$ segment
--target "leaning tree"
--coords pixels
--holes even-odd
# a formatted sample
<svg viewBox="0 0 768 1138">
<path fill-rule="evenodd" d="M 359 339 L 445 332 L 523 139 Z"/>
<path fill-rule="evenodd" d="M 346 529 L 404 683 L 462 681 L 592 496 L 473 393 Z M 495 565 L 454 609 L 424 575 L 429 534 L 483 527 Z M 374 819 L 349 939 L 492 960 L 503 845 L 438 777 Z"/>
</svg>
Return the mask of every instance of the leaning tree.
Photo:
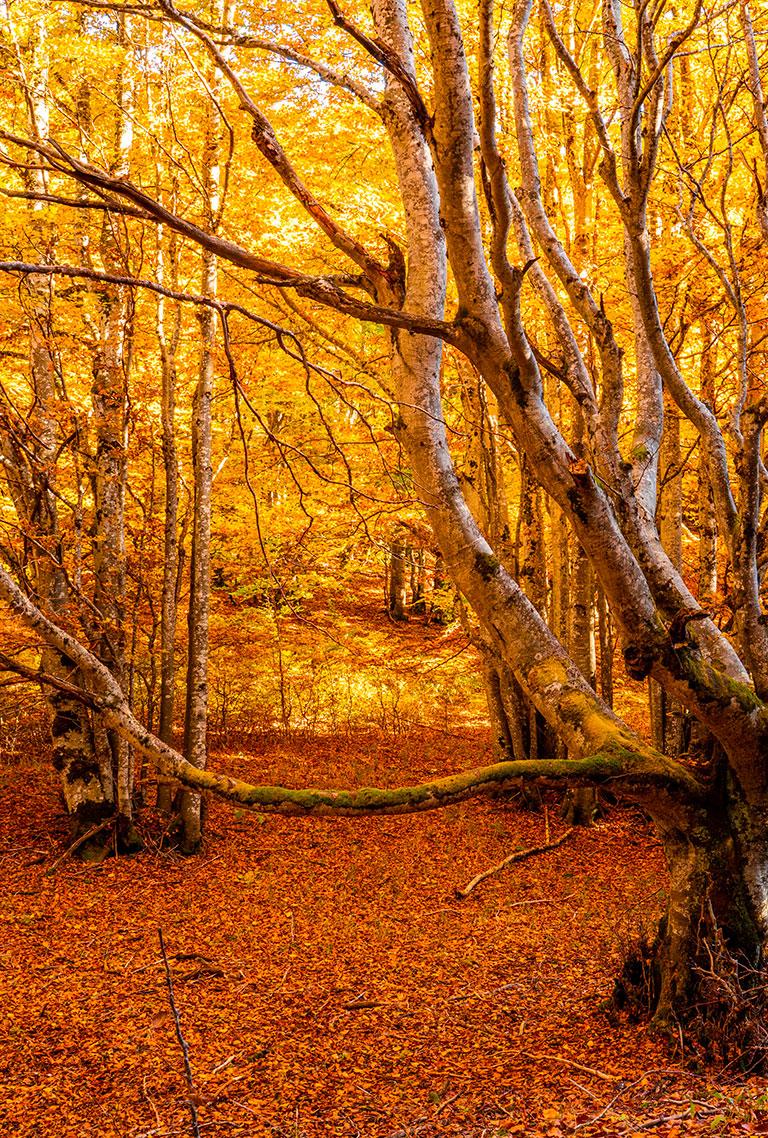
<svg viewBox="0 0 768 1138">
<path fill-rule="evenodd" d="M 136 720 L 113 662 L 72 635 L 53 591 L 24 589 L 24 578 L 0 568 L 0 594 L 47 647 L 41 677 L 68 708 L 83 704 L 104 727 L 194 792 L 211 791 L 260 810 L 299 815 L 378 815 L 428 810 L 497 788 L 536 780 L 556 787 L 601 786 L 647 812 L 659 833 L 670 871 L 669 899 L 655 945 L 655 1019 L 665 1024 L 694 1005 L 703 974 L 724 944 L 753 978 L 763 966 L 768 921 L 768 635 L 762 595 L 765 555 L 763 428 L 768 412 L 759 369 L 765 262 L 768 132 L 758 42 L 747 0 L 710 11 L 700 2 L 668 9 L 662 0 L 623 5 L 614 0 L 557 5 L 519 0 L 499 11 L 491 1 L 422 0 L 418 14 L 401 0 L 373 0 L 372 17 L 308 3 L 275 20 L 256 9 L 217 9 L 205 19 L 166 0 L 129 4 L 90 0 L 83 9 L 168 31 L 200 75 L 213 68 L 217 84 L 201 82 L 201 92 L 222 107 L 231 143 L 227 177 L 268 172 L 321 235 L 304 264 L 265 255 L 203 203 L 162 194 L 104 161 L 96 134 L 63 125 L 55 136 L 8 121 L 2 133 L 8 167 L 28 174 L 26 199 L 112 213 L 124 225 L 158 225 L 215 258 L 252 289 L 290 293 L 346 319 L 388 329 L 387 371 L 399 406 L 394 432 L 410 463 L 415 488 L 451 576 L 476 615 L 488 645 L 572 756 L 509 761 L 410 788 L 331 791 L 252 786 L 189 761 Z M 441 371 L 446 353 L 461 354 L 486 384 L 533 477 L 569 520 L 613 615 L 630 679 L 654 682 L 696 725 L 696 754 L 668 755 L 643 740 L 598 696 L 518 583 L 467 505 L 453 464 L 441 400 Z M 308 77 L 318 112 L 308 129 L 332 129 L 334 98 L 355 101 L 364 145 L 389 154 L 371 174 L 370 194 L 394 198 L 402 240 L 377 234 L 378 218 L 350 226 L 307 180 L 258 101 L 254 67 L 268 59 Z M 659 529 L 658 494 L 666 408 L 667 424 L 681 423 L 699 454 L 702 487 L 728 580 L 731 620 L 727 635 L 699 598 Z M 0 268 L 25 277 L 37 291 L 51 276 L 87 277 L 103 286 L 165 289 L 158 280 L 136 280 L 106 263 L 64 264 L 57 254 L 21 257 L 19 246 Z M 232 366 L 227 300 L 181 294 L 218 316 Z M 721 362 L 707 388 L 692 366 L 718 340 Z M 557 417 L 554 398 L 568 400 L 573 414 Z M 157 63 L 150 45 L 143 56 L 148 70 Z M 6 468 L 14 478 L 14 454 L 7 448 Z M 603 249 L 602 270 L 589 250 Z M 553 178 L 553 161 L 569 174 Z"/>
</svg>

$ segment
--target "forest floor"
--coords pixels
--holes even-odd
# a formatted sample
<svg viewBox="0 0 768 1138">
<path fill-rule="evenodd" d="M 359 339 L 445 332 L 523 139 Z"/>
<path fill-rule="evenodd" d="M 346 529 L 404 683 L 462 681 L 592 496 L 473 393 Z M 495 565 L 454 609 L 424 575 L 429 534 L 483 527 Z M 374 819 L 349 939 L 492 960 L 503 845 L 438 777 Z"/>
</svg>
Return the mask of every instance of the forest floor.
<svg viewBox="0 0 768 1138">
<path fill-rule="evenodd" d="M 157 933 L 163 930 L 183 1035 L 187 1041 L 203 1138 L 457 1138 L 649 1136 L 768 1134 L 768 1090 L 763 1080 L 692 1072 L 641 1024 L 612 1016 L 606 1008 L 623 956 L 640 929 L 652 930 L 662 908 L 666 881 L 660 850 L 640 814 L 615 809 L 594 827 L 575 831 L 561 847 L 508 867 L 459 902 L 455 890 L 517 849 L 540 845 L 545 838 L 545 815 L 523 811 L 517 802 L 477 800 L 424 816 L 369 820 L 279 819 L 211 802 L 204 851 L 191 861 L 159 846 L 159 818 L 145 813 L 145 852 L 88 865 L 66 857 L 67 828 L 43 745 L 13 736 L 11 706 L 4 706 L 0 763 L 0 1136 L 26 1138 L 168 1138 L 192 1134 L 187 1088 Z M 331 643 L 332 661 L 319 658 L 316 634 L 298 621 L 284 621 L 280 655 L 258 610 L 221 608 L 213 687 L 217 698 L 273 681 L 276 673 L 305 724 L 332 701 L 338 729 L 323 736 L 305 729 L 248 731 L 247 743 L 221 733 L 210 764 L 254 781 L 319 786 L 400 785 L 491 761 L 480 692 L 462 631 L 417 623 L 392 627 L 372 586 L 368 604 L 318 613 L 346 628 L 345 645 Z M 624 712 L 642 714 L 643 692 L 623 692 Z M 564 831 L 552 800 L 549 810 L 552 838 Z M 351 706 L 367 708 L 368 726 L 351 720 Z M 279 693 L 264 689 L 265 711 Z"/>
<path fill-rule="evenodd" d="M 160 1138 L 192 1134 L 181 1050 L 177 1041 L 156 930 L 162 927 L 196 1089 L 201 1135 L 285 1138 L 430 1138 L 437 1135 L 494 1138 L 519 1135 L 650 1136 L 768 1134 L 766 1083 L 692 1073 L 641 1025 L 610 1017 L 604 1008 L 627 943 L 641 925 L 653 925 L 666 884 L 659 849 L 638 815 L 618 810 L 556 849 L 505 869 L 459 902 L 454 890 L 514 850 L 542 843 L 544 817 L 498 801 L 474 801 L 434 814 L 364 822 L 278 819 L 211 804 L 205 851 L 193 861 L 151 847 L 139 856 L 86 865 L 69 858 L 48 873 L 66 845 L 66 824 L 57 807 L 54 780 L 42 763 L 20 758 L 0 765 L 0 856 L 3 902 L 0 919 L 0 1134 L 31 1138 Z M 331 741 L 266 743 L 244 754 L 213 755 L 213 764 L 253 778 L 340 785 L 366 774 L 393 783 L 474 764 L 486 737 L 423 732 L 407 739 L 359 738 L 354 752 Z"/>
</svg>

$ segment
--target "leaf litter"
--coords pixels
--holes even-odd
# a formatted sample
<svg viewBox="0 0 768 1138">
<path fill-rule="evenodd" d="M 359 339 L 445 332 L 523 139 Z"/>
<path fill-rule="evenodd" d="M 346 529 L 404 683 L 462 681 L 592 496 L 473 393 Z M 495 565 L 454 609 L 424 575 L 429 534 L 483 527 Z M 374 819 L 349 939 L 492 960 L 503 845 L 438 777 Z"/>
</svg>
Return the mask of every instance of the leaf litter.
<svg viewBox="0 0 768 1138">
<path fill-rule="evenodd" d="M 394 1138 L 548 1136 L 730 1135 L 768 1133 L 765 1085 L 690 1072 L 643 1026 L 610 1016 L 606 1008 L 624 948 L 641 924 L 651 929 L 663 905 L 664 873 L 659 848 L 638 813 L 618 810 L 558 848 L 508 866 L 459 902 L 455 888 L 516 850 L 542 844 L 544 817 L 502 800 L 469 802 L 433 814 L 370 821 L 261 818 L 212 801 L 204 854 L 190 861 L 158 848 L 91 866 L 69 859 L 45 876 L 66 842 L 65 821 L 56 808 L 54 779 L 42 763 L 26 760 L 4 767 L 0 816 L 0 850 L 5 899 L 0 917 L 0 1134 L 29 1138 L 164 1138 L 191 1133 L 189 1097 L 157 936 L 162 928 L 194 1081 L 194 1103 L 201 1135 L 269 1135 L 275 1138 Z M 212 759 L 250 778 L 341 784 L 354 778 L 355 757 L 346 741 L 282 742 Z M 486 736 L 450 740 L 426 731 L 407 740 L 366 739 L 366 758 L 380 781 L 397 784 L 445 766 L 475 765 Z M 552 821 L 553 839 L 566 827 Z"/>
</svg>

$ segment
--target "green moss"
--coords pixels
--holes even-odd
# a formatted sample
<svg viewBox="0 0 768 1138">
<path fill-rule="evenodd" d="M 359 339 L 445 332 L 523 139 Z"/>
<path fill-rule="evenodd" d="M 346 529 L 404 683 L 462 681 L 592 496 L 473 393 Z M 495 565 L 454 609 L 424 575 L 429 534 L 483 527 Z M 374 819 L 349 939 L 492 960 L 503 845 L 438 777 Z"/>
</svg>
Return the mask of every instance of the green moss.
<svg viewBox="0 0 768 1138">
<path fill-rule="evenodd" d="M 497 574 L 501 566 L 498 558 L 491 554 L 477 553 L 474 560 L 475 568 L 483 580 L 487 581 Z"/>
<path fill-rule="evenodd" d="M 377 788 L 365 787 L 353 793 L 358 805 L 364 808 L 374 808 L 381 804 L 382 795 L 386 793 Z M 351 795 L 346 797 L 353 797 Z"/>
<path fill-rule="evenodd" d="M 684 664 L 685 677 L 694 692 L 704 701 L 723 703 L 735 702 L 740 709 L 748 714 L 755 711 L 765 709 L 764 703 L 756 693 L 748 684 L 732 679 L 719 670 L 714 668 L 701 658 L 694 649 L 685 647 L 677 650 L 678 659 Z"/>
</svg>

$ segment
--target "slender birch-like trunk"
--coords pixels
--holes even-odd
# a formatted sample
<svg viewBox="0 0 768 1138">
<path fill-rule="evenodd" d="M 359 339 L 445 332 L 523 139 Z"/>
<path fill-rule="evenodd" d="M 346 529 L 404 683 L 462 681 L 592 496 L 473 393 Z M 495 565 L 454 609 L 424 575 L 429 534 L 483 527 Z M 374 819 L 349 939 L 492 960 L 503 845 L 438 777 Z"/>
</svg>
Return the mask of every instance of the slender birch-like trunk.
<svg viewBox="0 0 768 1138">
<path fill-rule="evenodd" d="M 94 505 L 93 545 L 94 601 L 101 617 L 99 656 L 121 685 L 126 681 L 125 530 L 127 388 L 131 354 L 131 299 L 127 289 L 106 287 L 98 291 L 99 317 L 93 361 L 93 380 L 91 390 L 95 444 L 93 483 Z M 104 759 L 112 764 L 120 840 L 130 848 L 139 841 L 132 826 L 134 773 L 132 753 L 126 743 L 115 731 L 103 732 L 98 724 L 97 740 L 108 749 Z M 119 76 L 114 94 L 115 118 L 115 144 L 113 162 L 116 177 L 127 177 L 130 172 L 130 157 L 133 140 L 133 87 L 128 69 Z M 125 254 L 116 231 L 116 218 L 103 214 L 98 252 L 106 270 L 119 274 L 125 268 Z M 117 42 L 124 47 L 127 43 L 125 17 L 118 18 Z"/>
<path fill-rule="evenodd" d="M 392 542 L 389 549 L 388 600 L 388 612 L 394 621 L 404 621 L 408 620 L 407 605 L 406 566 L 407 546 L 403 541 L 397 539 Z"/>
<path fill-rule="evenodd" d="M 163 575 L 161 595 L 159 738 L 169 745 L 173 743 L 175 692 L 175 646 L 178 606 L 177 598 L 179 566 L 178 461 L 175 432 L 176 381 L 176 356 L 181 327 L 181 318 L 178 306 L 174 308 L 170 334 L 167 327 L 166 299 L 160 296 L 157 308 L 157 337 L 160 348 L 162 388 L 161 395 L 161 421 L 165 500 L 163 530 Z M 157 793 L 157 807 L 165 812 L 170 811 L 173 798 L 172 787 L 166 782 L 160 782 Z M 170 262 L 172 288 L 177 286 L 177 242 L 173 232 L 169 239 L 168 258 Z M 161 230 L 158 236 L 158 276 L 162 283 L 165 277 L 165 259 Z"/>
<path fill-rule="evenodd" d="M 201 338 L 202 342 L 199 371 L 193 406 L 192 443 L 194 491 L 188 620 L 188 653 L 185 731 L 185 753 L 189 762 L 200 770 L 205 768 L 207 759 L 208 673 L 210 594 L 210 559 L 212 471 L 212 408 L 215 368 L 216 318 L 212 308 L 203 308 L 200 313 Z M 214 98 L 207 100 L 202 172 L 206 198 L 207 222 L 214 231 L 220 221 L 219 114 Z M 196 853 L 202 839 L 202 797 L 186 789 L 181 795 L 180 812 L 182 827 L 181 849 L 186 853 Z M 217 257 L 205 249 L 202 255 L 201 295 L 214 299 L 217 294 Z M 210 68 L 207 82 L 213 93 L 220 81 L 218 69 Z M 217 11 L 219 19 L 223 18 L 223 4 Z"/>
<path fill-rule="evenodd" d="M 658 525 L 663 546 L 678 572 L 682 572 L 682 459 L 679 412 L 667 397 L 664 408 L 664 429 L 662 437 L 659 477 L 661 482 L 658 503 Z M 663 689 L 660 693 L 661 715 L 661 734 L 659 745 L 667 754 L 680 755 L 685 749 L 685 727 L 683 707 L 678 702 L 669 698 Z"/>
<path fill-rule="evenodd" d="M 710 610 L 716 599 L 718 580 L 717 551 L 717 524 L 711 483 L 707 473 L 706 464 L 700 451 L 697 470 L 698 486 L 698 596 L 703 609 Z M 712 321 L 705 319 L 702 323 L 701 333 L 703 340 L 700 387 L 702 400 L 710 406 L 714 406 L 714 381 L 717 368 L 717 341 Z"/>
</svg>

